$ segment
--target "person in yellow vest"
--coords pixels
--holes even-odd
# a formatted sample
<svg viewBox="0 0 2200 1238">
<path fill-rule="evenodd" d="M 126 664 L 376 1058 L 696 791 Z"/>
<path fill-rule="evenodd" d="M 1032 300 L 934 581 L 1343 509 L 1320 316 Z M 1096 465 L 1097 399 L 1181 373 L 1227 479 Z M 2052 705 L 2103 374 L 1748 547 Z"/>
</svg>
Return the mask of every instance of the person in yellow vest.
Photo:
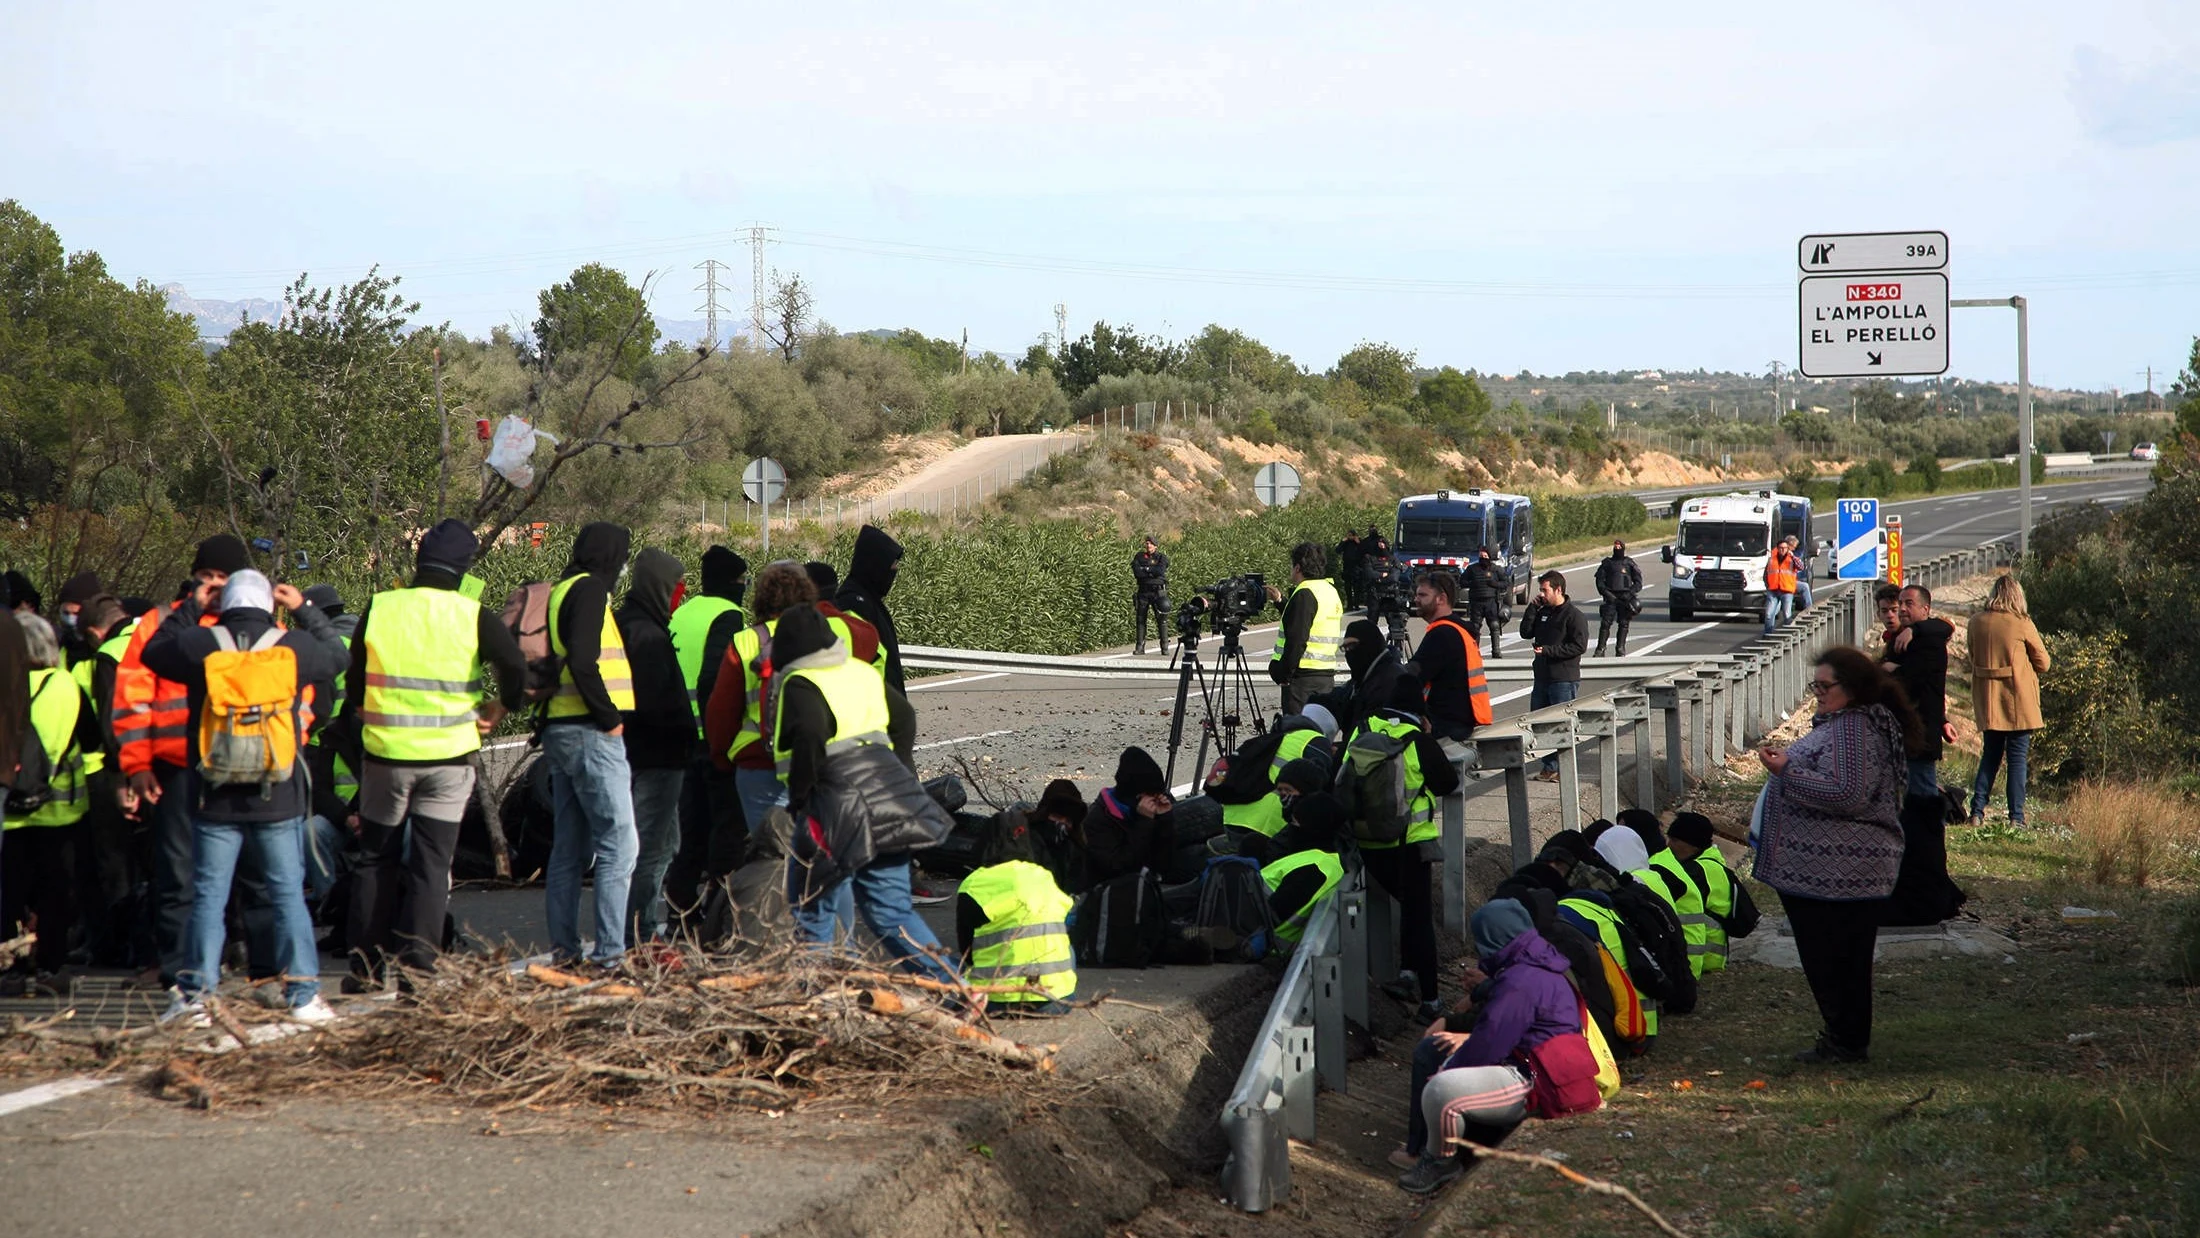
<svg viewBox="0 0 2200 1238">
<path fill-rule="evenodd" d="M 1283 619 L 1269 667 L 1270 680 L 1283 687 L 1280 711 L 1285 716 L 1299 714 L 1314 696 L 1333 690 L 1344 630 L 1344 605 L 1334 583 L 1327 579 L 1326 551 L 1321 545 L 1307 542 L 1296 545 L 1291 554 L 1291 590 L 1287 596 L 1272 585 L 1267 588 L 1268 599 L 1282 608 Z"/>
<path fill-rule="evenodd" d="M 1284 718 L 1275 729 L 1247 740 L 1227 762 L 1218 760 L 1207 781 L 1207 793 L 1222 804 L 1223 833 L 1214 846 L 1264 861 L 1273 858 L 1270 841 L 1286 826 L 1290 798 L 1327 788 L 1333 761 L 1332 743 L 1338 729 L 1334 717 L 1324 705 L 1308 704 L 1303 714 Z M 1303 761 L 1310 766 L 1287 779 L 1286 771 Z"/>
<path fill-rule="evenodd" d="M 560 661 L 558 686 L 543 709 L 538 734 L 543 760 L 549 762 L 555 833 L 546 872 L 546 921 L 554 955 L 566 963 L 586 958 L 604 967 L 616 966 L 624 957 L 627 892 L 639 850 L 631 793 L 631 772 L 624 746 L 623 715 L 634 710 L 632 674 L 610 604 L 612 591 L 625 567 L 630 545 L 629 530 L 611 522 L 590 522 L 577 533 L 568 565 L 551 594 L 549 623 L 552 652 Z M 579 920 L 582 879 L 590 854 L 594 857 L 594 941 L 585 955 Z"/>
<path fill-rule="evenodd" d="M 347 817 L 356 831 L 345 932 L 352 962 L 347 990 L 377 983 L 392 960 L 412 969 L 429 967 L 441 945 L 453 859 L 467 802 L 473 793 L 481 735 L 524 702 L 527 675 L 523 652 L 499 617 L 460 589 L 479 546 L 470 528 L 462 521 L 445 519 L 421 537 L 411 586 L 377 593 L 364 608 L 353 631 L 339 731 L 356 735 L 362 752 L 357 810 Z M 483 700 L 483 668 L 493 671 L 498 696 Z"/>
<path fill-rule="evenodd" d="M 1438 960 L 1432 888 L 1432 866 L 1439 857 L 1439 802 L 1459 788 L 1459 774 L 1436 740 L 1425 728 L 1422 684 L 1413 676 L 1401 676 L 1394 686 L 1390 707 L 1369 719 L 1365 728 L 1405 742 L 1403 757 L 1408 824 L 1402 839 L 1385 843 L 1362 841 L 1358 845 L 1369 876 L 1399 902 L 1401 957 L 1410 975 L 1400 977 L 1385 989 L 1404 1001 L 1419 996 L 1418 1018 L 1429 1021 L 1441 1013 L 1437 1003 Z M 1340 772 L 1351 759 L 1349 739 L 1339 752 Z"/>
<path fill-rule="evenodd" d="M 1651 858 L 1650 864 L 1673 883 L 1685 882 L 1702 908 L 1703 926 L 1702 943 L 1690 938 L 1691 963 L 1702 960 L 1697 974 L 1725 969 L 1730 939 L 1749 936 L 1760 917 L 1751 895 L 1724 861 L 1716 846 L 1711 821 L 1697 812 L 1677 813 L 1667 831 L 1668 849 Z"/>
<path fill-rule="evenodd" d="M 634 705 L 624 716 L 624 744 L 632 774 L 631 793 L 639 844 L 638 858 L 627 895 L 629 945 L 654 942 L 663 956 L 666 910 L 661 881 L 679 845 L 679 804 L 688 761 L 697 744 L 695 719 L 669 629 L 684 586 L 685 567 L 678 558 L 654 548 L 645 548 L 635 556 L 624 601 L 614 615 L 632 672 Z"/>
<path fill-rule="evenodd" d="M 109 720 L 114 696 L 115 676 L 136 624 L 131 611 L 112 594 L 99 594 L 83 602 L 77 612 L 76 632 L 88 654 L 75 660 L 69 670 L 94 706 L 103 759 L 101 769 L 87 775 L 92 804 L 80 828 L 77 858 L 78 902 L 83 911 L 84 951 L 94 965 L 121 967 L 131 963 L 129 922 L 131 911 L 133 832 L 119 805 L 114 740 Z"/>
<path fill-rule="evenodd" d="M 75 679 L 62 668 L 61 642 L 50 623 L 35 614 L 18 614 L 28 657 L 27 683 L 19 685 L 27 695 L 29 724 L 45 757 L 48 773 L 41 786 L 26 786 L 27 772 L 18 770 L 15 791 L 0 791 L 8 801 L 0 850 L 7 860 L 0 868 L 0 939 L 34 926 L 38 941 L 31 957 L 18 960 L 12 973 L 0 981 L 0 995 L 21 996 L 33 986 L 49 992 L 59 990 L 77 917 L 74 872 L 79 828 L 91 806 L 87 775 L 101 769 L 103 757 L 96 713 Z"/>
<path fill-rule="evenodd" d="M 958 952 L 964 961 L 966 982 L 986 998 L 987 1013 L 1044 1016 L 1066 1014 L 1077 987 L 1074 952 L 1066 921 L 1075 900 L 1061 890 L 1052 873 L 1037 861 L 1037 846 L 1026 813 L 1013 808 L 1000 814 L 979 858 L 982 865 L 961 881 L 956 898 Z"/>
<path fill-rule="evenodd" d="M 661 887 L 670 915 L 684 926 L 702 903 L 702 882 L 731 874 L 742 863 L 747 831 L 733 770 L 717 768 L 706 745 L 705 714 L 726 650 L 737 634 L 749 624 L 742 604 L 749 565 L 744 557 L 723 545 L 713 545 L 700 557 L 700 593 L 688 597 L 673 612 L 668 629 L 696 723 L 696 742 L 683 779 L 679 815 L 679 843 Z"/>
<path fill-rule="evenodd" d="M 765 715 L 772 720 L 772 748 L 795 826 L 795 862 L 788 864 L 788 899 L 800 938 L 811 943 L 831 943 L 837 923 L 856 914 L 904 969 L 949 983 L 959 982 L 935 935 L 915 911 L 911 899 L 911 850 L 943 840 L 953 823 L 891 749 L 886 683 L 872 667 L 851 657 L 847 641 L 812 604 L 783 611 L 773 634 L 770 695 Z"/>
<path fill-rule="evenodd" d="M 1341 883 L 1345 871 L 1340 852 L 1345 826 L 1342 806 L 1325 790 L 1298 796 L 1291 807 L 1291 822 L 1275 839 L 1280 856 L 1264 866 L 1260 875 L 1270 892 L 1269 903 L 1279 947 L 1287 951 L 1297 945 L 1317 904 Z"/>
</svg>

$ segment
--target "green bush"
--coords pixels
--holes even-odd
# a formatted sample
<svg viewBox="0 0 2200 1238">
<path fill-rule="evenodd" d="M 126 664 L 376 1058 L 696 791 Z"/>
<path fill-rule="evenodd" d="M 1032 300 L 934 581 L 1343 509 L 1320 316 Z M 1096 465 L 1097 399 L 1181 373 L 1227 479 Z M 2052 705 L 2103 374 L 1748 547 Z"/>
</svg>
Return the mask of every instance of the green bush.
<svg viewBox="0 0 2200 1238">
<path fill-rule="evenodd" d="M 2060 781 L 2149 777 L 2186 764 L 2192 749 L 2192 738 L 2178 727 L 2162 703 L 2150 698 L 2146 668 L 2116 632 L 2073 635 L 2050 631 L 2044 634 L 2053 667 L 2041 682 L 2041 710 L 2049 725 L 2035 734 L 2031 765 L 2037 777 Z"/>
<path fill-rule="evenodd" d="M 1918 483 L 1926 493 L 1933 493 L 1939 489 L 1944 474 L 1937 457 L 1928 452 L 1920 454 L 1912 459 L 1908 467 L 1907 476 Z"/>
</svg>

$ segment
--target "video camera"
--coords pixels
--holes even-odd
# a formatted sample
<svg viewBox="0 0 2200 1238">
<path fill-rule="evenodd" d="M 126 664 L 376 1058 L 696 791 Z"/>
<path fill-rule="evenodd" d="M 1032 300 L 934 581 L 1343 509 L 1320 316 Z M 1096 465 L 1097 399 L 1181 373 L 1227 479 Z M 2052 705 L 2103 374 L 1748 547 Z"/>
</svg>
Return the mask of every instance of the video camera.
<svg viewBox="0 0 2200 1238">
<path fill-rule="evenodd" d="M 1415 580 L 1411 571 L 1394 560 L 1385 560 L 1376 567 L 1369 595 L 1369 614 L 1374 619 L 1403 621 L 1414 609 Z"/>
<path fill-rule="evenodd" d="M 1234 635 L 1242 631 L 1246 621 L 1258 615 L 1267 604 L 1265 576 L 1258 572 L 1229 577 L 1211 586 L 1197 588 L 1193 597 L 1178 609 L 1177 622 L 1180 640 L 1189 647 L 1196 646 L 1203 617 L 1208 620 L 1211 631 L 1217 635 Z"/>
</svg>

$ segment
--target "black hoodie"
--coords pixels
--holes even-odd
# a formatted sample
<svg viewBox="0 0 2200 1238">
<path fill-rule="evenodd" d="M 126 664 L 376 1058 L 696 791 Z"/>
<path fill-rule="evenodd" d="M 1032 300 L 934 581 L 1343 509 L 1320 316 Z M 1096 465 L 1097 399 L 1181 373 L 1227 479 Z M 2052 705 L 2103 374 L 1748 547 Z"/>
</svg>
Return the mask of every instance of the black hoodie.
<svg viewBox="0 0 2200 1238">
<path fill-rule="evenodd" d="M 684 577 L 684 565 L 670 554 L 646 548 L 635 557 L 628 593 L 615 617 L 633 674 L 635 709 L 623 715 L 625 747 L 631 768 L 678 769 L 687 765 L 696 734 L 694 717 L 668 629 L 673 594 Z"/>
<path fill-rule="evenodd" d="M 553 618 L 567 669 L 589 713 L 583 715 L 546 719 L 546 725 L 588 722 L 606 733 L 622 725 L 623 719 L 604 686 L 598 667 L 603 625 L 613 587 L 626 563 L 631 540 L 628 529 L 609 522 L 594 522 L 584 526 L 576 537 L 569 562 L 559 580 L 581 576 L 567 591 L 560 611 Z"/>
<path fill-rule="evenodd" d="M 898 632 L 884 599 L 894 583 L 904 552 L 900 544 L 880 528 L 865 524 L 856 538 L 848 574 L 833 600 L 838 609 L 866 620 L 877 630 L 882 647 L 887 651 L 885 682 L 898 692 L 904 691 L 904 672 L 899 649 Z"/>
</svg>

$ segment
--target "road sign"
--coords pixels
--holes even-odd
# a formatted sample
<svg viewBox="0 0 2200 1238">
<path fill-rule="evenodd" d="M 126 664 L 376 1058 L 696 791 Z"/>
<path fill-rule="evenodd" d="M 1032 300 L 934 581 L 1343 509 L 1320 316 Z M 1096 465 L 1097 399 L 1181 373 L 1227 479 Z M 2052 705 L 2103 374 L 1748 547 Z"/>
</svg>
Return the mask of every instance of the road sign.
<svg viewBox="0 0 2200 1238">
<path fill-rule="evenodd" d="M 775 459 L 766 457 L 752 460 L 742 473 L 742 489 L 748 500 L 763 507 L 779 501 L 785 491 L 786 471 Z"/>
<path fill-rule="evenodd" d="M 1301 488 L 1300 474 L 1292 465 L 1282 462 L 1275 462 L 1262 466 L 1255 475 L 1254 488 L 1256 496 L 1263 505 L 1271 507 L 1287 506 L 1295 499 Z"/>
<path fill-rule="evenodd" d="M 1949 284 L 1945 274 L 1806 276 L 1799 281 L 1799 371 L 1808 378 L 1939 375 L 1949 368 Z"/>
<path fill-rule="evenodd" d="M 1889 515 L 1886 520 L 1886 550 L 1887 566 L 1886 579 L 1898 586 L 1904 583 L 1903 536 L 1900 516 Z"/>
<path fill-rule="evenodd" d="M 1798 243 L 1798 266 L 1805 274 L 1836 274 L 1874 272 L 1944 271 L 1948 263 L 1949 245 L 1946 233 L 1938 231 L 1807 235 Z"/>
<path fill-rule="evenodd" d="M 1845 498 L 1838 501 L 1835 558 L 1837 578 L 1845 580 L 1879 580 L 1882 542 L 1880 524 L 1880 501 L 1875 498 Z"/>
</svg>

